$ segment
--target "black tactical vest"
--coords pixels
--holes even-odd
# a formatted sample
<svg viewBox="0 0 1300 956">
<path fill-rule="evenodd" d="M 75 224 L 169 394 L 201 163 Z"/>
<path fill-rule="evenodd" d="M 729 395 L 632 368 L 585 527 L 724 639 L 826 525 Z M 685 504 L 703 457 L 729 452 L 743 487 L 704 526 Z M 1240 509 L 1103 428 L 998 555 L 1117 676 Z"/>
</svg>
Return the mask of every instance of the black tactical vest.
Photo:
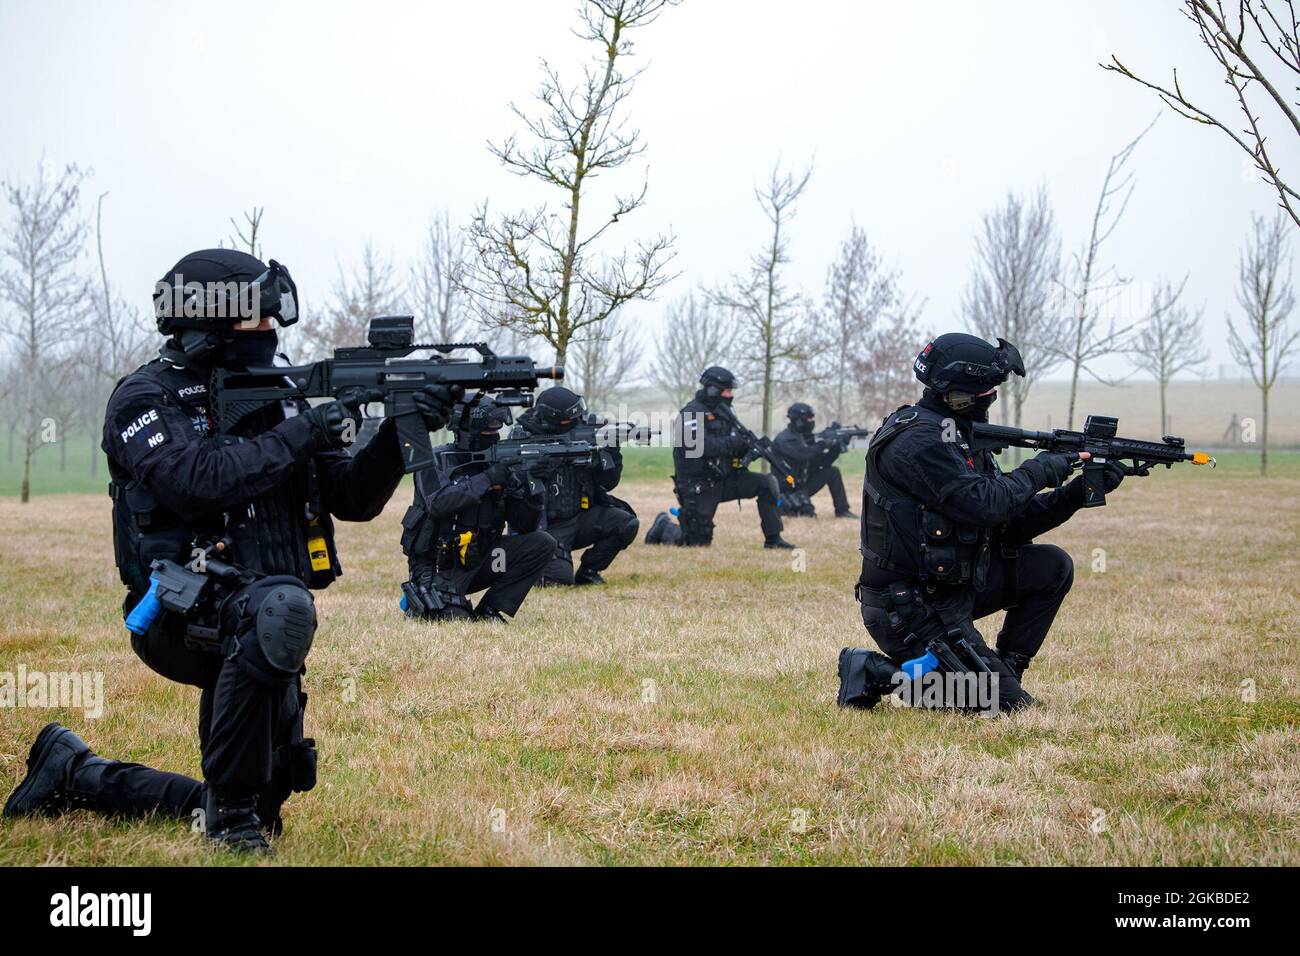
<svg viewBox="0 0 1300 956">
<path fill-rule="evenodd" d="M 402 521 L 401 548 L 413 566 L 419 564 L 443 571 L 476 567 L 502 539 L 505 521 L 504 506 L 498 501 L 485 499 L 476 508 L 448 517 L 435 517 L 426 510 L 424 501 L 436 489 L 434 469 L 425 469 L 415 473 L 415 492 L 413 504 L 407 509 Z"/>
<path fill-rule="evenodd" d="M 228 513 L 215 513 L 197 521 L 175 514 L 115 460 L 108 448 L 109 492 L 112 499 L 115 559 L 121 580 L 128 590 L 125 606 L 133 606 L 148 589 L 151 561 L 162 558 L 185 564 L 192 560 L 194 547 L 226 534 L 233 540 L 233 562 L 262 574 L 291 574 L 313 588 L 323 588 L 342 572 L 337 562 L 332 523 L 321 507 L 314 462 L 295 467 L 287 479 L 273 490 L 249 500 Z M 159 385 L 166 401 L 190 416 L 197 437 L 209 439 L 212 429 L 206 386 L 196 385 L 191 372 L 158 358 L 127 376 L 147 376 Z M 276 425 L 284 415 L 276 409 L 241 421 L 237 433 L 210 439 L 230 445 Z"/>
<path fill-rule="evenodd" d="M 974 583 L 977 588 L 982 587 L 989 560 L 989 530 L 960 523 L 926 506 L 905 489 L 895 487 L 884 480 L 879 468 L 879 456 L 903 431 L 927 423 L 944 428 L 945 416 L 921 406 L 903 406 L 888 417 L 872 438 L 867 451 L 860 530 L 860 550 L 864 558 L 884 570 L 930 586 L 952 586 Z"/>
</svg>

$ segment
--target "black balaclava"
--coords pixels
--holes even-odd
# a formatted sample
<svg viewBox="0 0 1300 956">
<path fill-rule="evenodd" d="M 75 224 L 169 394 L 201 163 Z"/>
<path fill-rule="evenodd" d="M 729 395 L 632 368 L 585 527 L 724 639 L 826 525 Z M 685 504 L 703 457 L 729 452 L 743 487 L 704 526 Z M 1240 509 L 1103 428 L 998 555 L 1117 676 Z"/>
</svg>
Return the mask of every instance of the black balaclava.
<svg viewBox="0 0 1300 956">
<path fill-rule="evenodd" d="M 932 406 L 964 419 L 980 422 L 987 422 L 990 407 L 997 400 L 997 392 L 984 396 L 972 396 L 968 393 L 954 392 L 941 393 L 932 388 L 926 387 L 923 394 Z"/>
<path fill-rule="evenodd" d="M 456 437 L 456 447 L 470 451 L 484 451 L 499 441 L 499 429 L 511 421 L 508 408 L 497 405 L 492 398 L 480 393 L 468 402 L 456 404 L 452 414 L 451 425 Z"/>
<path fill-rule="evenodd" d="M 812 435 L 815 428 L 815 413 L 813 408 L 805 403 L 795 403 L 788 408 L 787 416 L 793 431 L 806 437 Z"/>
</svg>

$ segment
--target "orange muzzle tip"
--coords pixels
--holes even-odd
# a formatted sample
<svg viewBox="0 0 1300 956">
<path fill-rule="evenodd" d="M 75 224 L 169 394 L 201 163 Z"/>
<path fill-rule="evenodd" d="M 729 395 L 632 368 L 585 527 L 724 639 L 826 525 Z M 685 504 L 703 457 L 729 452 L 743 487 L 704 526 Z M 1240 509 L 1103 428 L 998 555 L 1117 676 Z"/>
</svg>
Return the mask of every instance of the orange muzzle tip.
<svg viewBox="0 0 1300 956">
<path fill-rule="evenodd" d="M 1192 459 L 1192 463 L 1196 465 L 1209 465 L 1213 467 L 1217 464 L 1216 460 L 1211 456 L 1203 452 L 1194 452 Z"/>
</svg>

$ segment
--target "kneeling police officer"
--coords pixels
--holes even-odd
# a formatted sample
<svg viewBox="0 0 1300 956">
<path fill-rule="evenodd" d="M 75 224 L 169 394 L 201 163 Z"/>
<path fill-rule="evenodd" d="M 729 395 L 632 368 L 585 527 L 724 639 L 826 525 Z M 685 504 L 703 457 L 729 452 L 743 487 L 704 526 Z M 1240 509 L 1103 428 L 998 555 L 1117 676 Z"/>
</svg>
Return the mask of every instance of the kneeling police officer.
<svg viewBox="0 0 1300 956">
<path fill-rule="evenodd" d="M 335 550 L 331 517 L 364 522 L 378 515 L 404 474 L 394 423 L 386 420 L 370 442 L 351 456 L 345 448 L 357 427 L 360 402 L 287 403 L 247 415 L 227 435 L 215 432 L 208 386 L 212 370 L 270 366 L 277 362 L 277 326 L 289 326 L 299 318 L 296 288 L 286 269 L 233 249 L 195 251 L 178 261 L 154 290 L 158 328 L 168 338 L 157 358 L 119 381 L 106 408 L 103 443 L 110 470 L 116 564 L 127 592 L 122 611 L 126 617 L 149 592 L 151 561 L 191 562 L 197 549 L 218 541 L 221 559 L 243 572 L 239 583 L 224 591 L 213 588 L 189 617 L 166 610 L 132 634 L 132 647 L 145 664 L 166 678 L 200 688 L 199 731 L 203 780 L 97 756 L 70 730 L 52 722 L 42 730 L 31 750 L 28 775 L 6 802 L 5 815 L 55 812 L 74 806 L 115 814 L 189 817 L 201 810 L 206 836 L 235 850 L 264 850 L 282 826 L 279 809 L 291 792 L 312 789 L 316 774 L 315 740 L 304 737 L 302 675 L 318 622 L 311 591 L 326 587 L 342 572 Z M 442 385 L 428 387 L 417 401 L 430 431 L 445 426 L 455 395 Z"/>
<path fill-rule="evenodd" d="M 456 442 L 435 449 L 435 464 L 416 473 L 414 501 L 403 519 L 402 549 L 408 558 L 409 580 L 403 587 L 403 606 L 409 616 L 430 620 L 478 620 L 503 621 L 517 611 L 555 553 L 556 540 L 539 528 L 544 510 L 544 491 L 541 482 L 522 469 L 484 461 L 482 454 L 498 442 L 501 428 L 510 422 L 509 409 L 481 394 L 455 407 L 451 423 Z M 471 606 L 467 595 L 487 589 L 477 606 Z M 505 535 L 507 521 L 513 534 Z"/>
<path fill-rule="evenodd" d="M 537 473 L 545 489 L 544 529 L 556 540 L 556 553 L 545 569 L 541 584 L 552 585 L 584 585 L 605 583 L 600 573 L 609 567 L 619 553 L 635 540 L 640 526 L 632 507 L 609 494 L 620 482 L 623 464 L 621 451 L 617 446 L 600 448 L 593 464 L 560 462 Z M 587 410 L 582 398 L 567 388 L 556 385 L 538 394 L 534 407 L 520 416 L 509 437 L 514 438 L 553 438 L 565 436 L 587 421 Z M 573 566 L 573 551 L 586 548 L 576 571 Z"/>
<path fill-rule="evenodd" d="M 1074 578 L 1071 557 L 1056 545 L 1033 543 L 1033 539 L 1068 520 L 1083 504 L 1083 477 L 1067 482 L 1077 456 L 1045 451 L 1004 474 L 989 451 L 971 449 L 971 423 L 985 421 L 999 385 L 1025 371 L 1018 349 L 1000 338 L 997 346 L 965 333 L 948 333 L 927 344 L 914 362 L 914 372 L 925 388 L 920 401 L 891 413 L 874 435 L 867 451 L 861 529 L 862 572 L 856 589 L 865 626 L 889 659 L 848 648 L 840 658 L 841 703 L 870 705 L 887 687 L 895 665 L 926 654 L 926 643 L 935 636 L 970 649 L 984 664 L 970 660 L 971 668 L 996 673 L 1000 710 L 1016 710 L 1034 702 L 1020 684 L 1025 670 L 1039 650 Z M 994 650 L 987 647 L 972 621 L 1000 610 L 1008 610 Z M 1122 464 L 1110 462 L 1104 475 L 1108 492 L 1118 486 L 1125 473 Z"/>
<path fill-rule="evenodd" d="M 794 403 L 788 409 L 788 426 L 773 439 L 773 450 L 794 469 L 798 489 L 806 498 L 807 516 L 816 516 L 810 499 L 824 487 L 829 489 L 836 518 L 857 518 L 850 509 L 841 473 L 834 463 L 846 448 L 838 441 L 815 438 L 815 411 L 807 403 Z"/>
<path fill-rule="evenodd" d="M 755 498 L 766 548 L 791 549 L 795 546 L 782 538 L 783 523 L 778 510 L 780 491 L 775 475 L 749 471 L 741 462 L 753 449 L 752 441 L 738 432 L 731 407 L 737 380 L 732 372 L 717 365 L 705 369 L 700 378 L 701 387 L 680 412 L 678 420 L 679 435 L 674 443 L 674 489 L 679 505 L 680 532 L 666 514 L 660 514 L 646 537 L 646 542 L 695 546 L 711 546 L 714 533 L 714 517 L 720 502 Z"/>
</svg>

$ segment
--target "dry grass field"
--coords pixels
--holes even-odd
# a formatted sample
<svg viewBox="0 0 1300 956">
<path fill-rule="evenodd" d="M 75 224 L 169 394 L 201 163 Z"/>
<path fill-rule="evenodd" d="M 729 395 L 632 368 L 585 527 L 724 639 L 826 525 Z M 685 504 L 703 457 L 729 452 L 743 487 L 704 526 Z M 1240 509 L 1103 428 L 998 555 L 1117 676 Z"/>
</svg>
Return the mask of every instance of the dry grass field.
<svg viewBox="0 0 1300 956">
<path fill-rule="evenodd" d="M 835 661 L 840 648 L 867 640 L 850 591 L 857 567 L 856 523 L 825 518 L 790 522 L 786 536 L 804 548 L 802 571 L 790 554 L 763 551 L 752 505 L 721 507 L 716 547 L 707 553 L 635 545 L 610 571 L 605 589 L 535 593 L 512 625 L 415 625 L 396 609 L 404 565 L 395 541 L 405 493 L 372 525 L 344 527 L 340 543 L 346 576 L 318 599 L 323 622 L 309 665 L 308 733 L 321 741 L 320 784 L 287 805 L 287 829 L 270 864 L 1300 864 L 1300 555 L 1300 483 L 1295 472 L 1261 481 L 1245 469 L 1182 469 L 1126 484 L 1105 509 L 1084 513 L 1048 538 L 1071 551 L 1077 566 L 1075 589 L 1026 682 L 1043 706 L 999 721 L 884 707 L 866 713 L 837 711 Z M 0 669 L 103 671 L 104 716 L 29 708 L 0 711 L 0 791 L 18 782 L 32 735 L 50 718 L 69 723 L 105 755 L 196 774 L 196 690 L 170 684 L 137 662 L 121 625 L 105 495 L 55 495 L 27 505 L 0 499 Z M 203 864 L 232 863 L 179 823 L 152 819 L 113 822 L 80 812 L 57 820 L 0 821 L 0 863 Z M 647 520 L 669 502 L 666 483 L 636 482 L 623 491 Z"/>
</svg>

